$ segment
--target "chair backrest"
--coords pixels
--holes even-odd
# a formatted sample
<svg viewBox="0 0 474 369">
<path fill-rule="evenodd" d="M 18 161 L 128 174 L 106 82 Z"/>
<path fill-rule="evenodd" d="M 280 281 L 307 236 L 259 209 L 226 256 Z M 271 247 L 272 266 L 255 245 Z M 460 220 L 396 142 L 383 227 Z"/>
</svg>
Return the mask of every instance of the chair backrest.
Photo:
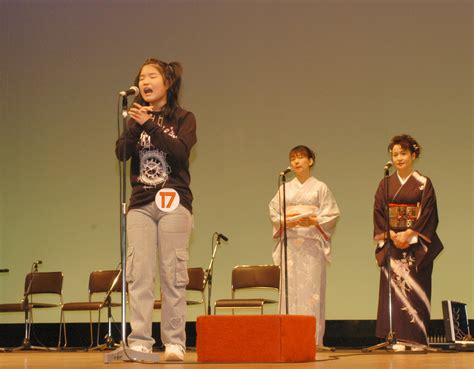
<svg viewBox="0 0 474 369">
<path fill-rule="evenodd" d="M 187 284 L 186 289 L 192 291 L 198 291 L 203 292 L 206 284 L 205 275 L 204 269 L 200 267 L 197 267 L 193 268 L 188 268 L 189 283 Z"/>
<path fill-rule="evenodd" d="M 244 288 L 270 288 L 279 289 L 280 273 L 280 268 L 276 265 L 238 265 L 232 271 L 232 289 L 233 291 Z"/>
<path fill-rule="evenodd" d="M 122 278 L 118 275 L 122 272 L 119 270 L 99 270 L 91 272 L 89 279 L 89 294 L 98 293 L 107 293 L 111 287 L 116 278 L 118 279 L 112 289 L 113 292 L 120 292 L 122 289 Z"/>
<path fill-rule="evenodd" d="M 25 279 L 25 286 L 24 288 L 25 294 L 62 294 L 63 278 L 62 272 L 34 272 L 32 273 L 28 273 Z"/>
</svg>

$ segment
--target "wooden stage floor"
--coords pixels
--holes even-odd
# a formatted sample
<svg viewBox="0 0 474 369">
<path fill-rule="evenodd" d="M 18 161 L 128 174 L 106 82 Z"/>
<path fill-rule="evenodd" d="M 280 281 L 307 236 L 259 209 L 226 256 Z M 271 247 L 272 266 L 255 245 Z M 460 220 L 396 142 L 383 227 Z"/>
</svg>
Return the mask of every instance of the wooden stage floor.
<svg viewBox="0 0 474 369">
<path fill-rule="evenodd" d="M 427 368 L 440 369 L 474 369 L 474 352 L 446 352 L 423 354 L 386 353 L 384 350 L 373 353 L 363 353 L 359 350 L 339 350 L 335 352 L 321 352 L 317 354 L 317 361 L 308 363 L 198 363 L 196 352 L 187 352 L 185 362 L 179 363 L 161 362 L 157 364 L 146 364 L 127 362 L 114 362 L 110 364 L 103 364 L 103 352 L 29 352 L 0 353 L 0 369 L 51 369 L 56 368 L 89 369 L 107 368 L 112 369 L 144 368 L 152 366 L 167 366 L 172 369 L 186 368 L 193 369 L 224 369 L 228 368 L 237 369 L 255 368 L 260 369 L 281 369 L 285 368 L 296 369 L 309 368 L 326 369 L 356 369 L 360 368 L 369 369 L 423 369 Z"/>
</svg>

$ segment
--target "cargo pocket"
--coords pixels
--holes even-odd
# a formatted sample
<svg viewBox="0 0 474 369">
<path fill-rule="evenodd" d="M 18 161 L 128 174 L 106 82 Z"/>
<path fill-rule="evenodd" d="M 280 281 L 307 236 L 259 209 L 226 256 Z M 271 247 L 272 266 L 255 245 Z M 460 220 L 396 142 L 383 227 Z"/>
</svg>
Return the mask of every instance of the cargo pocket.
<svg viewBox="0 0 474 369">
<path fill-rule="evenodd" d="M 133 282 L 134 278 L 133 277 L 133 269 L 134 249 L 133 247 L 128 247 L 127 250 L 126 269 L 126 279 L 127 283 Z"/>
<path fill-rule="evenodd" d="M 175 277 L 175 286 L 178 287 L 186 286 L 188 284 L 189 280 L 187 269 L 187 263 L 189 258 L 189 254 L 187 250 L 176 250 L 176 254 Z"/>
</svg>

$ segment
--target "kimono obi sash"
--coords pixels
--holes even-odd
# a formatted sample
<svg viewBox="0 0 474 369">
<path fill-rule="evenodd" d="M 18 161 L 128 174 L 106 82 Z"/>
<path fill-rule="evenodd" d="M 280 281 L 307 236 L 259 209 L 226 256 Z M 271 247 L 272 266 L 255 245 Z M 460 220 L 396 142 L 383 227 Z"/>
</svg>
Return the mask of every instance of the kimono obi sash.
<svg viewBox="0 0 474 369">
<path fill-rule="evenodd" d="M 399 204 L 389 203 L 389 210 L 390 228 L 400 231 L 406 230 L 406 229 L 411 227 L 416 219 L 418 218 L 420 208 L 418 204 Z"/>
</svg>

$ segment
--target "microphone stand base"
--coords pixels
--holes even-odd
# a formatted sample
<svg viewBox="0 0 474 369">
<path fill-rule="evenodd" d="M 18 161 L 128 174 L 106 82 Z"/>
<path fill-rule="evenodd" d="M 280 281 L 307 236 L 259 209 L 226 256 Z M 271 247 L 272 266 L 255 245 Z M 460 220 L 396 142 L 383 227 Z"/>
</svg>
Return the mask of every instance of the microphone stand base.
<svg viewBox="0 0 474 369">
<path fill-rule="evenodd" d="M 429 352 L 437 352 L 438 350 L 423 344 L 407 341 L 402 340 L 398 340 L 394 337 L 390 338 L 389 336 L 385 341 L 375 345 L 362 349 L 362 352 L 368 353 L 374 351 L 381 349 L 386 349 L 387 351 L 391 351 L 391 353 L 402 354 L 425 354 Z M 405 349 L 398 351 L 393 349 L 393 345 L 402 345 L 406 348 L 411 348 L 407 352 Z"/>
<path fill-rule="evenodd" d="M 59 347 L 55 347 L 39 346 L 31 345 L 29 338 L 25 337 L 23 341 L 21 346 L 8 348 L 10 347 L 2 347 L 0 348 L 0 352 L 6 352 L 27 351 L 31 351 L 35 350 L 44 351 L 59 351 L 60 349 Z"/>
<path fill-rule="evenodd" d="M 326 352 L 330 351 L 331 352 L 335 352 L 336 350 L 336 348 L 334 347 L 330 347 L 322 345 L 320 346 L 316 346 L 316 351 L 319 352 Z"/>
<path fill-rule="evenodd" d="M 133 350 L 128 347 L 121 346 L 112 352 L 104 354 L 104 363 L 107 364 L 111 363 L 115 361 L 130 361 L 135 362 L 158 363 L 160 360 L 158 353 L 146 353 Z"/>
</svg>

